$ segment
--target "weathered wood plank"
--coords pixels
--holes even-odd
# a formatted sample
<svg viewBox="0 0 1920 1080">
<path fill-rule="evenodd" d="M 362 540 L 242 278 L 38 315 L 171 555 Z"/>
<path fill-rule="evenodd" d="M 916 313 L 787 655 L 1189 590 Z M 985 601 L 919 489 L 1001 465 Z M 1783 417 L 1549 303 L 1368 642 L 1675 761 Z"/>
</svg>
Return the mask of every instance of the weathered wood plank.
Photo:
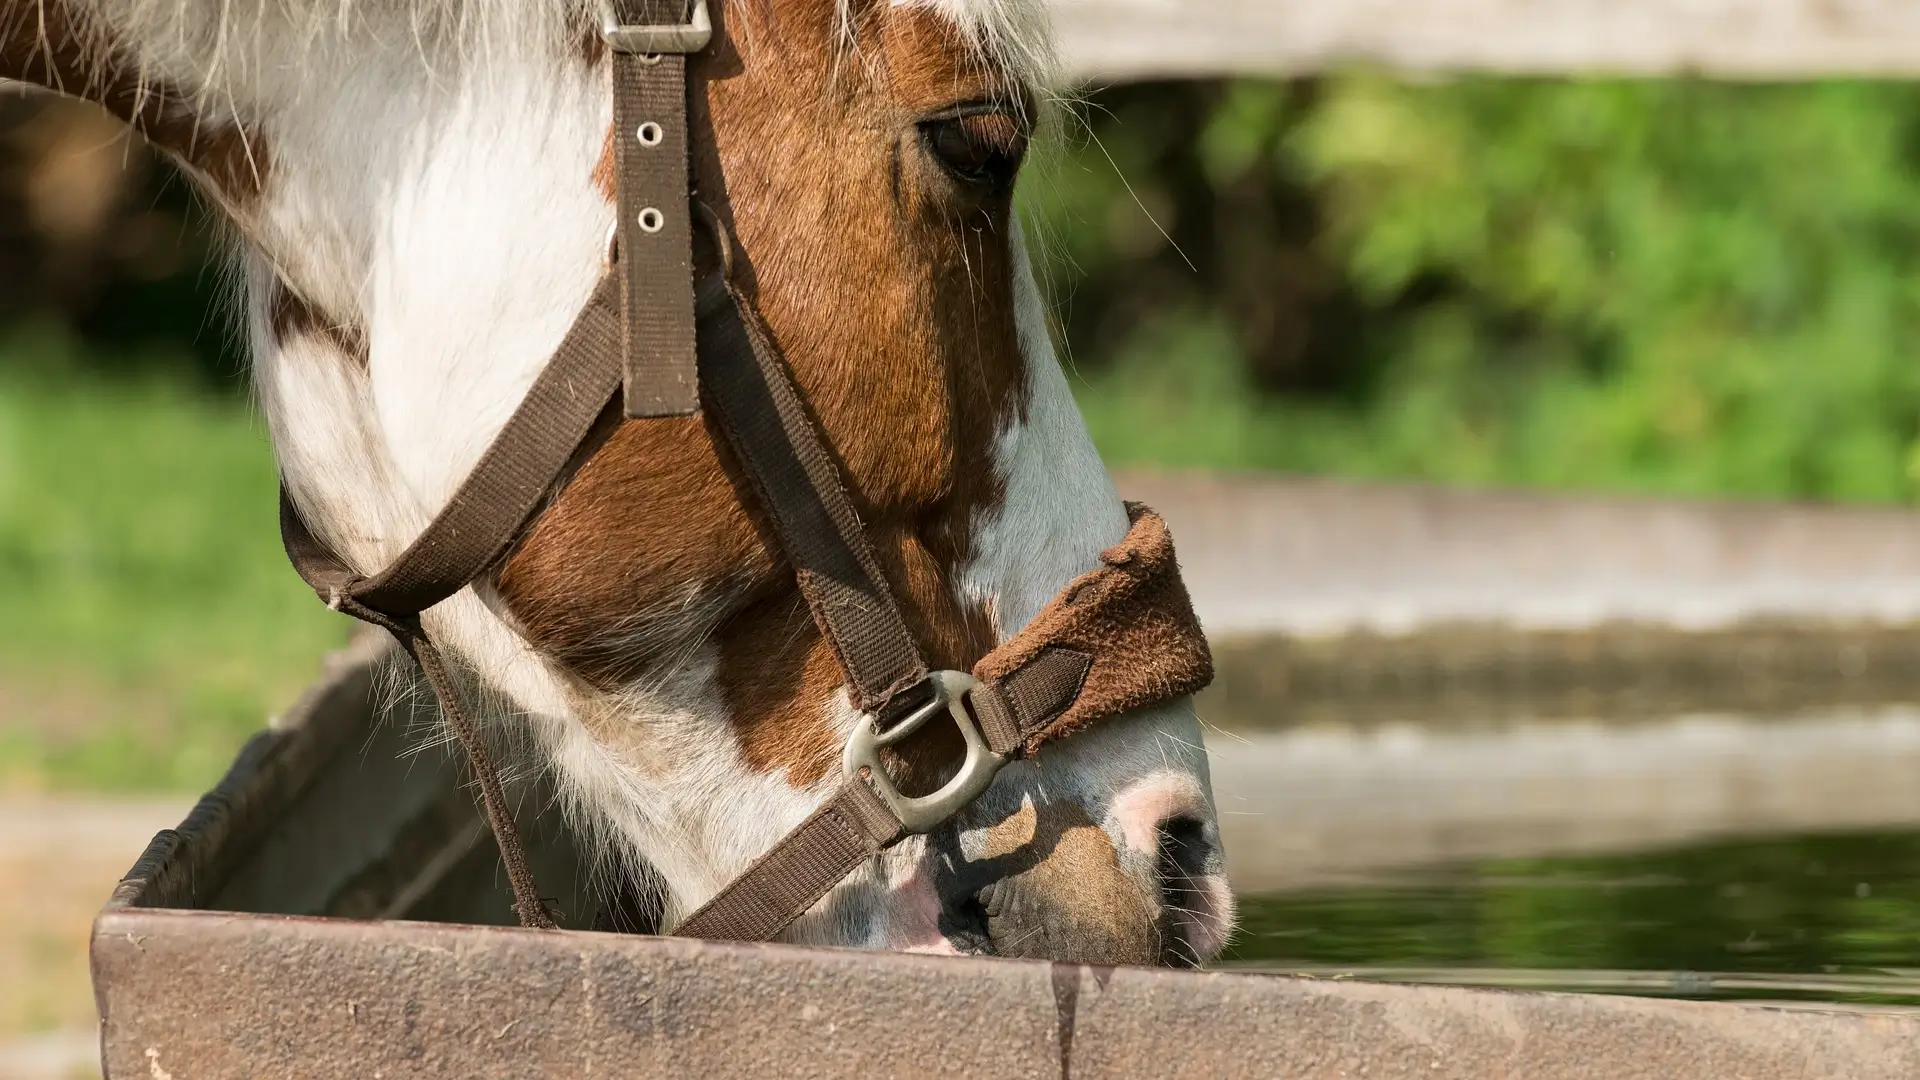
<svg viewBox="0 0 1920 1080">
<path fill-rule="evenodd" d="M 1613 73 L 1650 75 L 1695 72 L 1716 77 L 1768 79 L 1839 75 L 1920 75 L 1920 4 L 1912 0 L 1055 0 L 1055 16 L 1068 69 L 1082 80 L 1127 81 L 1158 77 L 1311 72 L 1346 63 L 1366 63 L 1422 72 L 1481 71 L 1515 74 Z"/>
</svg>

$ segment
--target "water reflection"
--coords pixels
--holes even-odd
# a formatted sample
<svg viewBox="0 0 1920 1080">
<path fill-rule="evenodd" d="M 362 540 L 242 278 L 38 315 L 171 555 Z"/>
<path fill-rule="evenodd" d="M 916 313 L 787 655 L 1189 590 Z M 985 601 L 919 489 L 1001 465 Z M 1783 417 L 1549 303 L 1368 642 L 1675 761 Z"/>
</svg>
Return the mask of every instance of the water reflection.
<svg viewBox="0 0 1920 1080">
<path fill-rule="evenodd" d="M 1482 861 L 1398 878 L 1367 886 L 1243 898 L 1243 923 L 1223 964 L 1322 975 L 1715 998 L 1821 999 L 1920 1005 L 1920 832 L 1817 835 L 1725 843 L 1620 856 Z"/>
</svg>

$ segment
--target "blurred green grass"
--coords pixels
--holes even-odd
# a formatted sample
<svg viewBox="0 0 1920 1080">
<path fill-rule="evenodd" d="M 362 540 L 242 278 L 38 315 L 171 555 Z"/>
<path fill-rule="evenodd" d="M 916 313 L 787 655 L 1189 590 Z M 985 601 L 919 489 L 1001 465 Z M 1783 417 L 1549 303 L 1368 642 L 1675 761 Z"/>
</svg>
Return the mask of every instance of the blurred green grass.
<svg viewBox="0 0 1920 1080">
<path fill-rule="evenodd" d="M 324 610 L 289 569 L 279 549 L 275 512 L 275 473 L 264 427 L 240 395 L 210 389 L 165 356 L 115 377 L 89 373 L 73 342 L 43 327 L 0 336 L 0 789 L 203 790 L 219 777 L 237 746 L 317 674 L 319 657 L 345 640 L 347 621 Z"/>
</svg>

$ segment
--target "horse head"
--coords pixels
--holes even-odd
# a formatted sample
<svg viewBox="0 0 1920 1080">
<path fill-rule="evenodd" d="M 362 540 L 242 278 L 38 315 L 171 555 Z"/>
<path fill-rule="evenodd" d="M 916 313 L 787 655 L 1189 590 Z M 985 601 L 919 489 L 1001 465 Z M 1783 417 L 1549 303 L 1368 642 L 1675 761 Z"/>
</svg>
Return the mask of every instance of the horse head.
<svg viewBox="0 0 1920 1080">
<path fill-rule="evenodd" d="M 602 275 L 616 202 L 608 53 L 594 6 L 572 0 L 0 0 L 0 73 L 90 96 L 138 127 L 176 159 L 238 229 L 255 376 L 289 494 L 315 533 L 363 572 L 389 563 L 441 509 L 530 387 Z M 688 63 L 692 192 L 733 241 L 731 276 L 784 358 L 825 439 L 884 575 L 931 666 L 964 671 L 1020 630 L 1129 532 L 1129 515 L 1094 450 L 1059 366 L 1012 198 L 1027 148 L 1048 108 L 1048 46 L 1040 0 L 735 0 L 712 9 L 713 45 Z M 826 799 L 840 776 L 843 743 L 865 720 L 708 411 L 692 417 L 605 422 L 507 558 L 423 619 L 493 704 L 485 724 L 549 770 L 575 825 L 599 839 L 613 876 L 650 882 L 670 930 Z M 1010 765 L 958 817 L 871 860 L 784 931 L 786 941 L 1116 963 L 1195 962 L 1219 951 L 1232 921 L 1200 732 L 1189 698 L 1122 714 Z M 951 773 L 962 749 L 953 730 L 931 726 L 898 748 L 901 776 L 930 789 Z M 714 273 L 719 244 L 695 249 L 695 275 Z"/>
</svg>

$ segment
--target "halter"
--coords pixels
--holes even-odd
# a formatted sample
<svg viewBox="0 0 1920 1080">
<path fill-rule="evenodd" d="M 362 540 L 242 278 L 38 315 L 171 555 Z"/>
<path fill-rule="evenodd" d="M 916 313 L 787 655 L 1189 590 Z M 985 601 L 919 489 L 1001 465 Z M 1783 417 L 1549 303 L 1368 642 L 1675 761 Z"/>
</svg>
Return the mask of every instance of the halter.
<svg viewBox="0 0 1920 1080">
<path fill-rule="evenodd" d="M 524 927 L 556 927 L 534 883 L 502 785 L 441 652 L 424 629 L 419 616 L 501 563 L 558 490 L 596 422 L 616 409 L 624 421 L 694 415 L 704 405 L 768 522 L 815 621 L 846 675 L 852 704 L 866 716 L 845 744 L 842 783 L 829 799 L 675 930 L 679 936 L 770 941 L 858 866 L 911 834 L 931 832 L 981 795 L 1004 765 L 1104 718 L 1202 689 L 1212 678 L 1211 658 L 1182 582 L 1165 523 L 1144 506 L 1128 504 L 1130 531 L 1097 568 L 1072 581 L 1028 626 L 964 672 L 929 670 L 882 571 L 826 443 L 773 339 L 733 282 L 734 243 L 726 226 L 690 191 L 686 61 L 712 39 L 707 1 L 604 0 L 602 32 L 612 57 L 618 217 L 607 272 L 519 406 L 443 509 L 389 567 L 370 577 L 356 572 L 310 532 L 283 485 L 280 500 L 283 541 L 295 569 L 330 607 L 389 630 L 419 666 L 473 767 Z M 901 792 L 881 752 L 942 719 L 957 726 L 968 750 L 954 777 L 930 795 Z M 696 215 L 716 248 L 719 270 L 696 282 L 691 256 Z"/>
</svg>

